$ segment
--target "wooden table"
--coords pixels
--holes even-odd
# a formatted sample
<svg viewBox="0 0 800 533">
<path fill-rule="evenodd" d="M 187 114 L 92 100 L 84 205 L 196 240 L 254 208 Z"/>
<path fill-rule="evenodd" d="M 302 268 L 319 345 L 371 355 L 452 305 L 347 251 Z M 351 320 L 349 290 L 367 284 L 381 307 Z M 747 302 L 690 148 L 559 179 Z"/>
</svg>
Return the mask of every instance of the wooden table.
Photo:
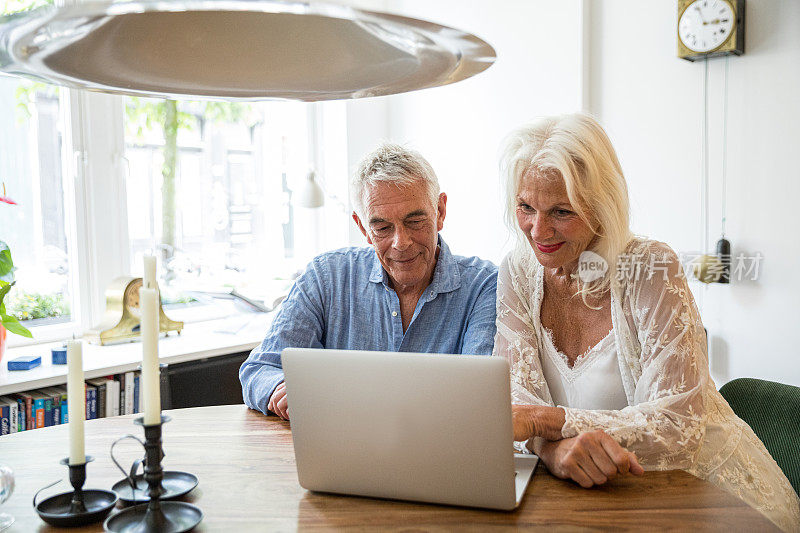
<svg viewBox="0 0 800 533">
<path fill-rule="evenodd" d="M 623 477 L 598 488 L 588 490 L 553 477 L 540 465 L 518 511 L 501 512 L 311 493 L 298 485 L 289 424 L 238 405 L 171 410 L 172 421 L 164 426 L 165 469 L 183 470 L 199 476 L 199 486 L 184 499 L 201 507 L 206 517 L 196 531 L 291 531 L 299 529 L 417 530 L 484 530 L 489 527 L 567 529 L 591 528 L 755 531 L 775 530 L 769 521 L 736 498 L 685 472 L 647 472 L 642 478 Z M 30 503 L 36 490 L 61 477 L 65 481 L 44 493 L 43 497 L 67 490 L 66 468 L 57 462 L 68 454 L 67 427 L 57 426 L 0 437 L 0 462 L 12 467 L 16 475 L 16 491 L 0 509 L 17 517 L 9 532 L 55 531 L 39 520 Z M 107 454 L 114 439 L 129 433 L 142 437 L 142 429 L 132 424 L 133 415 L 87 421 L 86 426 L 86 451 L 97 459 L 89 464 L 86 488 L 109 488 L 122 477 Z M 114 449 L 128 464 L 141 454 L 141 448 L 130 440 Z M 91 527 L 73 531 L 102 531 L 101 523 Z"/>
</svg>

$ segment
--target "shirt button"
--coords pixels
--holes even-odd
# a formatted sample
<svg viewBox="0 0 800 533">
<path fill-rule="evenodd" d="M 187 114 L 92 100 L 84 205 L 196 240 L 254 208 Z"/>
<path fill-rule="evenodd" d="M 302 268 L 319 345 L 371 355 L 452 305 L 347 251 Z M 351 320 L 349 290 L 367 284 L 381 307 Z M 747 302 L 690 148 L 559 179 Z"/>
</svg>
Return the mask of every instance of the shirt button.
<svg viewBox="0 0 800 533">
<path fill-rule="evenodd" d="M 430 295 L 432 298 L 435 294 L 435 292 L 433 291 L 432 292 L 431 290 Z"/>
<path fill-rule="evenodd" d="M 398 313 L 395 311 L 393 311 L 392 314 L 393 317 L 396 317 Z"/>
</svg>

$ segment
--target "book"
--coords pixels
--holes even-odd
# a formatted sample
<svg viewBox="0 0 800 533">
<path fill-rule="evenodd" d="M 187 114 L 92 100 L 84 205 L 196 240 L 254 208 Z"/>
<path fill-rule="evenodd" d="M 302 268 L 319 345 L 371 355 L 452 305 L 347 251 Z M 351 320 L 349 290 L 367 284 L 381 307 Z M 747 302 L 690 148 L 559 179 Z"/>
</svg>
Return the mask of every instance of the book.
<svg viewBox="0 0 800 533">
<path fill-rule="evenodd" d="M 141 381 L 139 372 L 135 372 L 133 380 L 134 380 L 134 388 L 133 403 L 134 407 L 133 412 L 138 413 L 141 411 L 140 406 L 140 383 Z"/>
<path fill-rule="evenodd" d="M 52 388 L 47 391 L 51 394 L 52 406 L 52 425 L 60 425 L 61 421 L 60 411 L 60 405 L 62 400 L 60 392 Z"/>
<path fill-rule="evenodd" d="M 96 378 L 86 381 L 97 389 L 97 418 L 101 418 L 109 416 L 108 414 L 109 380 L 106 378 Z"/>
<path fill-rule="evenodd" d="M 97 391 L 96 387 L 86 384 L 86 420 L 91 420 L 97 418 Z"/>
<path fill-rule="evenodd" d="M 60 411 L 61 413 L 60 405 L 62 400 L 60 391 L 58 391 L 55 387 L 41 388 L 41 392 L 49 396 L 50 400 L 50 425 L 59 425 L 61 421 Z"/>
<path fill-rule="evenodd" d="M 52 394 L 48 391 L 44 389 L 38 389 L 34 392 L 41 395 L 43 400 L 42 404 L 42 408 L 44 412 L 44 427 L 49 427 L 54 425 L 53 408 L 53 398 Z M 37 421 L 37 427 L 43 427 L 38 425 Z"/>
<path fill-rule="evenodd" d="M 134 391 L 133 372 L 129 371 L 124 374 L 125 384 L 125 409 L 124 414 L 134 414 L 134 406 L 133 401 L 134 395 Z"/>
<path fill-rule="evenodd" d="M 32 412 L 33 422 L 32 429 L 46 427 L 47 418 L 45 412 L 45 401 L 50 398 L 39 390 L 35 390 L 31 391 L 32 401 Z"/>
<path fill-rule="evenodd" d="M 3 396 L 5 397 L 0 398 L 0 403 L 3 403 L 9 407 L 9 433 L 15 433 L 19 431 L 19 410 L 17 401 L 15 399 L 8 396 Z"/>
<path fill-rule="evenodd" d="M 35 429 L 35 419 L 33 415 L 33 400 L 31 395 L 25 391 L 21 393 L 16 393 L 14 396 L 24 403 L 25 421 L 25 430 Z"/>
<path fill-rule="evenodd" d="M 44 399 L 44 409 L 45 427 L 49 427 L 54 425 L 53 408 L 53 398 L 45 393 L 46 397 Z"/>
<path fill-rule="evenodd" d="M 18 427 L 18 431 L 24 431 L 27 429 L 26 422 L 27 424 L 26 415 L 26 406 L 25 401 L 21 398 L 17 397 L 16 395 L 12 395 L 12 398 L 15 398 L 18 405 L 18 421 L 19 419 Z"/>
<path fill-rule="evenodd" d="M 64 424 L 68 422 L 68 408 L 67 401 L 68 395 L 66 386 L 59 386 L 53 388 L 57 394 L 60 394 L 60 408 L 59 419 L 61 424 Z"/>
<path fill-rule="evenodd" d="M 10 410 L 8 405 L 0 403 L 0 436 L 10 434 Z"/>
<path fill-rule="evenodd" d="M 120 415 L 120 409 L 119 411 L 120 403 L 120 383 L 112 378 L 111 383 L 113 392 L 112 393 L 112 416 L 116 416 Z"/>
<path fill-rule="evenodd" d="M 119 408 L 118 415 L 125 415 L 125 385 L 124 374 L 116 374 L 113 379 L 118 383 L 119 399 Z"/>
</svg>

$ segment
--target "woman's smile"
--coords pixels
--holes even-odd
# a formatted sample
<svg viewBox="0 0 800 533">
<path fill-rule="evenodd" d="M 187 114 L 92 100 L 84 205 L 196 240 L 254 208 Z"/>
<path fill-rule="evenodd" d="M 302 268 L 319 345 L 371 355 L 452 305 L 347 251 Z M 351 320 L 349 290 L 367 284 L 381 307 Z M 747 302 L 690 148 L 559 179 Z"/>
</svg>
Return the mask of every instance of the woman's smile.
<svg viewBox="0 0 800 533">
<path fill-rule="evenodd" d="M 536 245 L 539 250 L 544 253 L 553 253 L 560 249 L 566 241 L 561 242 L 556 244 L 550 245 L 546 245 L 536 242 Z"/>
</svg>

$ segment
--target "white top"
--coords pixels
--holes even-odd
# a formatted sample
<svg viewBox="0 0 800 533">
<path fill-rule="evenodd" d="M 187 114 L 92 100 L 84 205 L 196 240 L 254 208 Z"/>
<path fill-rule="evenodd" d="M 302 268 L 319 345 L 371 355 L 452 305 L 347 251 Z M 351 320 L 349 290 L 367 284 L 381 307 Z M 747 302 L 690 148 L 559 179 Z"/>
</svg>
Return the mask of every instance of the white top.
<svg viewBox="0 0 800 533">
<path fill-rule="evenodd" d="M 545 333 L 540 339 L 542 369 L 549 388 L 552 400 L 556 405 L 573 408 L 599 410 L 620 410 L 628 405 L 620 371 L 613 331 L 586 352 L 577 358 L 573 366 L 569 368 L 567 356 L 557 350 L 553 342 L 551 330 L 541 327 Z"/>
<path fill-rule="evenodd" d="M 611 310 L 615 351 L 627 402 L 622 409 L 591 409 L 566 406 L 562 438 L 572 438 L 586 431 L 603 430 L 623 446 L 633 452 L 646 470 L 683 469 L 740 498 L 764 514 L 784 531 L 800 531 L 800 500 L 788 480 L 749 426 L 738 418 L 718 391 L 709 374 L 705 332 L 689 286 L 676 253 L 665 244 L 635 237 L 629 244 L 619 265 L 631 267 L 619 270 L 619 282 L 611 285 Z M 511 369 L 511 391 L 514 403 L 553 406 L 553 385 L 563 381 L 544 378 L 543 362 L 549 359 L 541 350 L 544 333 L 538 319 L 543 293 L 543 268 L 526 242 L 508 255 L 499 268 L 497 292 L 497 333 L 493 354 L 507 358 Z"/>
</svg>

